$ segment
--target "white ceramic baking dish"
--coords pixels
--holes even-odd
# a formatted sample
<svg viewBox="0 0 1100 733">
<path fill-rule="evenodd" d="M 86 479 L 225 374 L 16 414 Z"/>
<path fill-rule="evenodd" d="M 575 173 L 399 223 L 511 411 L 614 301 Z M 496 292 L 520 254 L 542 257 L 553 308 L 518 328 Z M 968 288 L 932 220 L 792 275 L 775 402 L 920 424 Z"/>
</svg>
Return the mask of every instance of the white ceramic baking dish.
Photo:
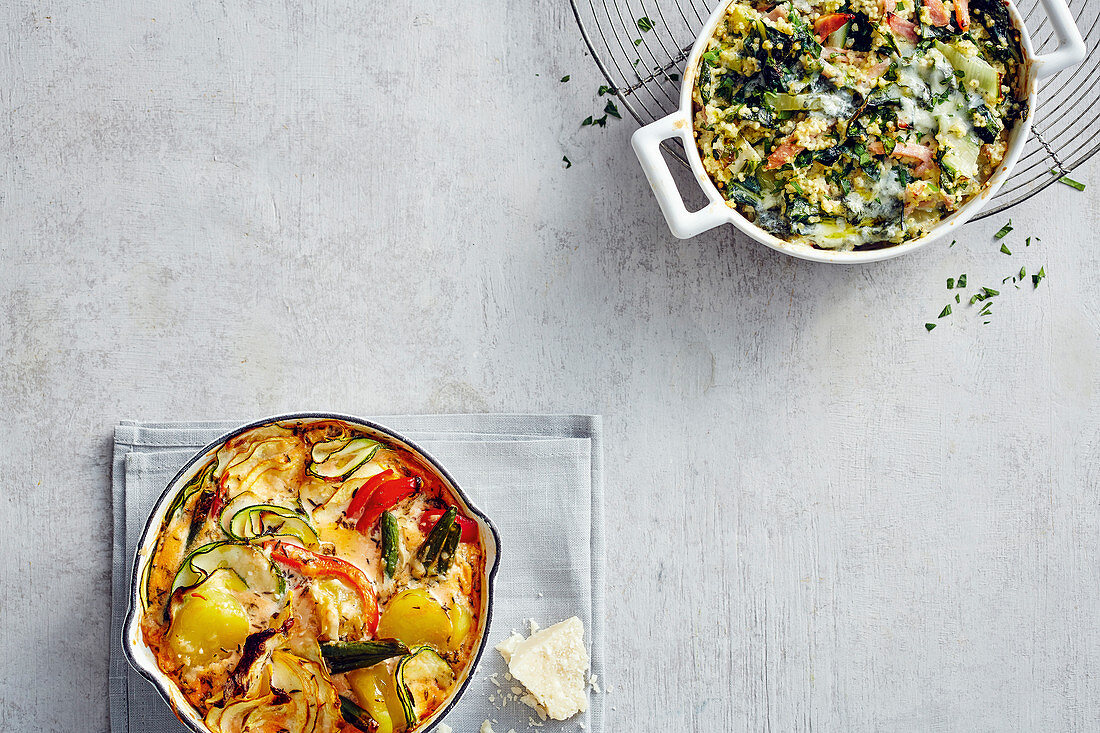
<svg viewBox="0 0 1100 733">
<path fill-rule="evenodd" d="M 679 107 L 675 112 L 636 131 L 632 138 L 632 144 L 672 233 L 679 238 L 689 238 L 728 222 L 755 240 L 781 252 L 800 258 L 823 262 L 853 264 L 893 258 L 950 235 L 975 215 L 998 191 L 1019 159 L 1030 133 L 1040 80 L 1081 62 L 1085 56 L 1085 46 L 1065 0 L 1041 0 L 1058 42 L 1058 47 L 1049 54 L 1037 55 L 1021 16 L 1013 3 L 1005 0 L 1010 16 L 1019 32 L 1024 54 L 1027 112 L 1015 127 L 1004 159 L 982 192 L 939 223 L 923 237 L 879 249 L 844 251 L 825 250 L 783 240 L 754 224 L 727 203 L 704 169 L 694 138 L 692 96 L 701 56 L 728 6 L 737 0 L 723 0 L 709 17 L 692 47 L 682 81 Z M 708 205 L 697 211 L 688 211 L 660 149 L 661 142 L 671 138 L 681 138 L 691 171 L 708 199 Z"/>
<path fill-rule="evenodd" d="M 492 614 L 493 585 L 499 562 L 499 535 L 489 519 L 475 507 L 447 471 L 429 454 L 410 440 L 387 428 L 367 420 L 337 413 L 296 413 L 267 418 L 237 428 L 218 438 L 196 453 L 179 471 L 163 492 L 151 514 L 138 544 L 131 581 L 128 613 L 123 630 L 122 644 L 130 664 L 154 685 L 181 721 L 196 733 L 211 733 L 197 710 L 191 705 L 175 683 L 159 669 L 153 654 L 144 641 L 141 629 L 143 609 L 139 579 L 143 577 L 146 564 L 150 562 L 166 511 L 179 490 L 198 472 L 226 441 L 248 430 L 276 422 L 306 423 L 331 420 L 339 420 L 352 424 L 370 436 L 409 451 L 423 460 L 458 500 L 462 510 L 477 522 L 485 560 L 477 647 L 449 699 L 419 725 L 419 730 L 428 730 L 447 714 L 464 692 L 484 651 Z"/>
</svg>

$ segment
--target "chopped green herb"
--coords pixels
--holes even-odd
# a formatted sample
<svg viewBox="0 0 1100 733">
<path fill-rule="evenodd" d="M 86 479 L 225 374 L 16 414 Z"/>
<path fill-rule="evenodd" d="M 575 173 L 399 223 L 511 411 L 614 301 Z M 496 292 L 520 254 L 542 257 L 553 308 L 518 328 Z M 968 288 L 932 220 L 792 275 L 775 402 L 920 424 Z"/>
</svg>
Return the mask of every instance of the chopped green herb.
<svg viewBox="0 0 1100 733">
<path fill-rule="evenodd" d="M 1011 218 L 1002 228 L 995 233 L 993 238 L 997 240 L 1003 239 L 1009 233 L 1014 230 L 1013 229 Z"/>
<path fill-rule="evenodd" d="M 954 247 L 957 242 L 957 240 L 954 240 L 950 243 L 949 248 Z"/>
<path fill-rule="evenodd" d="M 1020 271 L 1018 276 L 1020 280 L 1024 279 L 1026 275 L 1025 267 L 1021 267 Z"/>
<path fill-rule="evenodd" d="M 652 30 L 654 26 L 653 22 L 649 17 L 643 16 L 638 18 L 636 22 L 639 29 L 643 32 L 648 32 Z"/>
<path fill-rule="evenodd" d="M 950 303 L 944 307 L 944 308 L 939 315 L 938 318 L 942 318 L 952 313 L 952 309 Z"/>
<path fill-rule="evenodd" d="M 565 168 L 567 169 L 571 167 L 572 165 L 571 161 L 565 156 L 563 156 L 562 160 L 565 164 Z"/>
<path fill-rule="evenodd" d="M 1031 237 L 1027 237 L 1025 241 L 1025 246 L 1028 247 L 1030 246 L 1031 240 L 1032 239 Z"/>
<path fill-rule="evenodd" d="M 958 303 L 956 304 L 961 303 L 961 296 L 958 294 L 956 294 L 955 297 L 955 302 Z"/>
<path fill-rule="evenodd" d="M 621 119 L 621 116 L 616 106 L 610 98 L 605 106 L 604 112 L 616 118 Z"/>
<path fill-rule="evenodd" d="M 992 303 L 986 303 L 982 310 L 979 313 L 979 317 L 985 317 L 991 314 Z"/>
<path fill-rule="evenodd" d="M 560 81 L 561 83 L 565 83 L 570 81 L 570 75 L 567 74 L 562 77 L 561 77 Z"/>
<path fill-rule="evenodd" d="M 953 278 L 947 278 L 947 289 L 953 289 L 955 286 L 955 279 Z"/>
<path fill-rule="evenodd" d="M 606 127 L 607 121 L 607 114 L 606 114 L 594 120 L 594 124 L 602 127 Z"/>
<path fill-rule="evenodd" d="M 967 284 L 967 275 L 964 273 L 959 276 L 957 283 L 957 288 L 965 288 Z"/>
<path fill-rule="evenodd" d="M 1058 181 L 1075 189 L 1079 191 L 1085 191 L 1085 184 L 1070 178 L 1067 176 L 1063 176 L 1058 179 Z"/>
<path fill-rule="evenodd" d="M 609 93 L 612 93 L 612 88 L 606 85 L 601 85 L 598 89 L 598 96 L 602 96 Z"/>
<path fill-rule="evenodd" d="M 980 301 L 985 300 L 987 296 L 985 296 L 980 293 L 975 293 L 969 301 L 969 304 L 972 305 Z"/>
<path fill-rule="evenodd" d="M 1045 267 L 1044 265 L 1037 273 L 1032 275 L 1032 281 L 1034 287 L 1038 287 L 1039 284 L 1045 276 Z"/>
<path fill-rule="evenodd" d="M 674 82 L 679 82 L 681 77 L 679 73 L 672 73 L 668 75 L 669 79 Z"/>
<path fill-rule="evenodd" d="M 1010 255 L 1012 254 L 1006 244 L 1002 244 L 1000 248 L 1000 250 L 1003 254 Z"/>
<path fill-rule="evenodd" d="M 642 39 L 640 38 L 636 39 L 633 42 L 635 46 L 639 46 L 642 42 Z"/>
<path fill-rule="evenodd" d="M 932 330 L 936 327 L 937 324 L 933 323 L 926 323 L 925 326 L 926 330 L 930 332 Z"/>
<path fill-rule="evenodd" d="M 593 121 L 593 116 L 590 115 L 583 120 L 581 124 L 583 126 L 589 126 L 593 124 L 594 120 Z"/>
<path fill-rule="evenodd" d="M 999 295 L 1000 293 L 999 291 L 983 286 L 982 290 L 986 297 L 990 297 Z"/>
</svg>

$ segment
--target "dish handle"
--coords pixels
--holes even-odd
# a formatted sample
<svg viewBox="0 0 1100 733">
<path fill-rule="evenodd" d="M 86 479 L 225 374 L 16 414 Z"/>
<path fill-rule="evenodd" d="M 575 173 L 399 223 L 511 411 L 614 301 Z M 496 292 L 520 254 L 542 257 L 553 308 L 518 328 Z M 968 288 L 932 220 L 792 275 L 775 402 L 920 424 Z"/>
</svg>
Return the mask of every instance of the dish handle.
<svg viewBox="0 0 1100 733">
<path fill-rule="evenodd" d="M 723 205 L 711 203 L 699 211 L 688 211 L 660 148 L 662 141 L 679 136 L 688 150 L 695 145 L 691 132 L 692 128 L 690 118 L 678 111 L 637 130 L 632 137 L 631 142 L 670 229 L 675 236 L 682 239 L 690 238 L 728 221 L 728 210 Z"/>
<path fill-rule="evenodd" d="M 1055 34 L 1058 40 L 1058 47 L 1050 53 L 1036 56 L 1033 60 L 1036 72 L 1036 78 L 1045 78 L 1078 64 L 1085 58 L 1086 50 L 1082 37 L 1071 12 L 1065 0 L 1042 0 L 1041 4 L 1051 22 Z"/>
</svg>

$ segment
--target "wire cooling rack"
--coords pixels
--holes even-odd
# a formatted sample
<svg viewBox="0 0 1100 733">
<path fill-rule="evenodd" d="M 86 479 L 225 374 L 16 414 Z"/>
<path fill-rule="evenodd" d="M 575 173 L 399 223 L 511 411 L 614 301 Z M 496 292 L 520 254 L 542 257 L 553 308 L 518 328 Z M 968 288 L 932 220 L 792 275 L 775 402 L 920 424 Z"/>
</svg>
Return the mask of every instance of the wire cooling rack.
<svg viewBox="0 0 1100 733">
<path fill-rule="evenodd" d="M 596 63 L 624 107 L 642 125 L 672 113 L 678 107 L 680 83 L 686 60 L 694 41 L 718 0 L 570 0 L 579 28 Z M 1087 54 L 1084 63 L 1041 82 L 1030 138 L 1012 176 L 976 219 L 999 213 L 1033 196 L 1100 151 L 1100 135 L 1093 133 L 1100 118 L 1100 3 L 1095 0 L 1070 0 L 1069 6 L 1085 39 Z M 1016 0 L 1038 54 L 1051 51 L 1058 44 L 1039 0 Z M 686 165 L 679 143 L 667 144 L 666 150 Z"/>
</svg>

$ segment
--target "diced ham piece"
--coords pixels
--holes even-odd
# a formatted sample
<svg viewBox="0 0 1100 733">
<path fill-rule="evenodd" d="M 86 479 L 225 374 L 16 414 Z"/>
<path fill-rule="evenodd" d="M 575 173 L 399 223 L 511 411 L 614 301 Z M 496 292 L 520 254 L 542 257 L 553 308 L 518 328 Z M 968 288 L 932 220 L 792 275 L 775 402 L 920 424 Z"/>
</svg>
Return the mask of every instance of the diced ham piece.
<svg viewBox="0 0 1100 733">
<path fill-rule="evenodd" d="M 798 145 L 790 142 L 783 142 L 773 150 L 769 156 L 765 165 L 765 170 L 772 170 L 788 163 L 804 150 L 803 146 Z"/>
<path fill-rule="evenodd" d="M 933 150 L 927 146 L 919 144 L 903 143 L 898 143 L 895 148 L 892 154 L 895 157 L 907 159 L 918 163 L 912 172 L 917 175 L 922 175 L 933 168 L 934 162 Z"/>
<path fill-rule="evenodd" d="M 889 59 L 873 65 L 867 68 L 864 76 L 855 84 L 860 92 L 866 95 L 875 85 L 880 77 L 888 70 L 892 63 Z M 863 60 L 859 59 L 857 62 Z"/>
<path fill-rule="evenodd" d="M 906 158 L 915 161 L 923 163 L 927 163 L 933 161 L 933 152 L 931 148 L 922 144 L 910 143 L 899 143 L 895 145 L 892 155 L 896 157 Z"/>
<path fill-rule="evenodd" d="M 783 6 L 778 6 L 765 15 L 768 20 L 775 21 L 781 18 L 787 18 L 787 9 Z"/>
<path fill-rule="evenodd" d="M 954 4 L 956 21 L 961 30 L 966 31 L 970 24 L 968 0 L 955 0 Z"/>
<path fill-rule="evenodd" d="M 868 74 L 876 79 L 884 74 L 890 67 L 893 62 L 889 59 L 878 63 L 868 69 Z"/>
<path fill-rule="evenodd" d="M 924 0 L 924 4 L 929 13 L 929 19 L 934 26 L 941 27 L 946 27 L 950 22 L 950 17 L 942 0 Z"/>
<path fill-rule="evenodd" d="M 934 161 L 933 150 L 927 146 L 919 144 L 903 143 L 896 143 L 890 156 L 917 163 L 913 170 L 914 174 L 921 175 L 932 168 Z M 869 153 L 876 156 L 885 154 L 885 149 L 882 142 L 876 139 L 867 143 L 866 148 Z"/>
<path fill-rule="evenodd" d="M 920 176 L 932 169 L 934 165 L 933 161 L 929 160 L 921 163 L 912 169 L 914 174 Z"/>
<path fill-rule="evenodd" d="M 912 23 L 892 13 L 887 15 L 887 22 L 894 33 L 913 43 L 917 42 L 919 39 L 916 26 Z"/>
</svg>

